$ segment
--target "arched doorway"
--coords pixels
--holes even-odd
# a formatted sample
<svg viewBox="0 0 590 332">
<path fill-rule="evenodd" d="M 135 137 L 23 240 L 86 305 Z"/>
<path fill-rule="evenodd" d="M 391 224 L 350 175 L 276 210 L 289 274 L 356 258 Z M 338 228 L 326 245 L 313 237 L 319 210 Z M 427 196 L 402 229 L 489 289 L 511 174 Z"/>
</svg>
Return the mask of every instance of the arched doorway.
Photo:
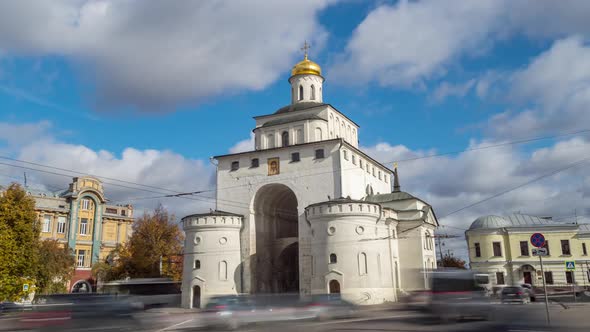
<svg viewBox="0 0 590 332">
<path fill-rule="evenodd" d="M 90 283 L 88 281 L 84 280 L 78 280 L 72 287 L 71 293 L 91 293 L 92 291 L 92 287 Z"/>
<path fill-rule="evenodd" d="M 255 197 L 253 206 L 256 232 L 256 252 L 252 274 L 253 278 L 253 292 L 260 293 L 299 292 L 299 257 L 298 234 L 298 223 L 299 219 L 297 198 L 290 188 L 281 184 L 268 184 L 259 189 Z"/>
<path fill-rule="evenodd" d="M 329 293 L 332 294 L 340 294 L 340 283 L 336 280 L 331 280 L 329 283 Z"/>
<path fill-rule="evenodd" d="M 193 289 L 193 295 L 192 304 L 192 308 L 200 308 L 201 298 L 201 290 L 200 286 L 194 286 Z"/>
</svg>

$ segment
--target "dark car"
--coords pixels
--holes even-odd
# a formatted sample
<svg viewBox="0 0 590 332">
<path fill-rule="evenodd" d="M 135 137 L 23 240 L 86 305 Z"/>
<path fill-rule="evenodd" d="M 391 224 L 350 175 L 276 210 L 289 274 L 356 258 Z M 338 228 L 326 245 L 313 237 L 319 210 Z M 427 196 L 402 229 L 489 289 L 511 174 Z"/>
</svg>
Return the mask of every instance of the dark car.
<svg viewBox="0 0 590 332">
<path fill-rule="evenodd" d="M 519 286 L 509 286 L 503 288 L 501 295 L 501 299 L 502 303 L 518 302 L 519 303 L 526 304 L 530 302 L 530 296 L 528 292 L 523 287 Z"/>
<path fill-rule="evenodd" d="M 531 302 L 535 302 L 536 300 L 536 295 L 534 290 L 531 284 L 522 284 L 521 286 L 528 294 Z"/>
</svg>

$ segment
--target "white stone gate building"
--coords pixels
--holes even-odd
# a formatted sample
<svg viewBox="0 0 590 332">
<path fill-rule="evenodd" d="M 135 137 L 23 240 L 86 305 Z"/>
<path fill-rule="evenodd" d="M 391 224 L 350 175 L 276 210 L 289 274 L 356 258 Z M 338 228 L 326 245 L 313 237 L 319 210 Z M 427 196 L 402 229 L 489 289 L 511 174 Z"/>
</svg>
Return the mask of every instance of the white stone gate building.
<svg viewBox="0 0 590 332">
<path fill-rule="evenodd" d="M 212 295 L 244 293 L 274 293 L 297 292 L 303 294 L 341 293 L 344 298 L 359 304 L 373 304 L 397 300 L 400 291 L 427 288 L 427 271 L 436 268 L 434 231 L 438 224 L 433 209 L 425 202 L 400 190 L 396 171 L 392 171 L 358 149 L 358 125 L 331 105 L 323 102 L 321 68 L 306 58 L 294 66 L 290 80 L 292 96 L 291 104 L 267 115 L 255 116 L 255 150 L 213 157 L 217 164 L 217 210 L 209 213 L 191 215 L 182 219 L 186 237 L 183 283 L 183 307 L 201 307 Z"/>
</svg>

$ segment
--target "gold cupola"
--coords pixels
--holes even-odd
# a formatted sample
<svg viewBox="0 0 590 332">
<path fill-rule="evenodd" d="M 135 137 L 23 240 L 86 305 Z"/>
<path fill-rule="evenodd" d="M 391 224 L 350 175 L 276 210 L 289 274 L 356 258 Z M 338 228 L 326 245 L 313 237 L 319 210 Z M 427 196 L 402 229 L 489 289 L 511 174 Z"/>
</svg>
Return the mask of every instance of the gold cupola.
<svg viewBox="0 0 590 332">
<path fill-rule="evenodd" d="M 304 60 L 296 64 L 293 68 L 291 74 L 292 76 L 306 74 L 311 74 L 321 76 L 321 67 L 316 63 L 308 59 L 308 57 L 306 53 L 304 59 Z"/>
<path fill-rule="evenodd" d="M 291 73 L 292 76 L 299 75 L 309 74 L 321 76 L 321 67 L 316 63 L 308 59 L 307 49 L 308 51 L 309 46 L 306 41 L 303 48 L 301 49 L 305 51 L 304 58 L 305 59 L 295 65 L 292 70 Z"/>
</svg>

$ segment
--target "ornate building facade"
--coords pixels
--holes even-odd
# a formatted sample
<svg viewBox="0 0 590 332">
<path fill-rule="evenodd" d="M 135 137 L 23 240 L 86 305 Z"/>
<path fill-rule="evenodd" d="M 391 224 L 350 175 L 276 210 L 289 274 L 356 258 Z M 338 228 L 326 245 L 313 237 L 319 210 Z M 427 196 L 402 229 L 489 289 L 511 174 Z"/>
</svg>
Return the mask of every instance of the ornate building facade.
<svg viewBox="0 0 590 332">
<path fill-rule="evenodd" d="M 306 53 L 304 60 L 294 66 L 290 77 L 291 103 L 270 114 L 255 116 L 255 148 L 251 151 L 213 157 L 217 167 L 216 211 L 186 216 L 181 220 L 186 234 L 183 279 L 183 307 L 198 307 L 204 305 L 209 297 L 220 294 L 297 292 L 303 295 L 333 293 L 339 293 L 345 298 L 357 304 L 373 304 L 396 300 L 402 291 L 428 288 L 427 272 L 436 268 L 434 233 L 438 223 L 432 207 L 422 200 L 400 190 L 397 174 L 359 149 L 358 125 L 330 104 L 324 103 L 322 88 L 324 81 L 319 65 L 309 60 Z"/>
<path fill-rule="evenodd" d="M 116 246 L 125 242 L 131 234 L 131 228 L 133 221 L 133 207 L 129 205 L 110 205 L 105 197 L 102 183 L 99 179 L 88 176 L 74 178 L 68 189 L 60 193 L 35 192 L 29 189 L 28 193 L 35 201 L 35 208 L 41 228 L 41 239 L 55 239 L 72 249 L 75 255 L 76 263 L 75 273 L 68 285 L 69 291 L 80 292 L 90 291 L 95 288 L 95 282 L 92 278 L 90 269 L 93 263 L 105 259 Z"/>
</svg>

